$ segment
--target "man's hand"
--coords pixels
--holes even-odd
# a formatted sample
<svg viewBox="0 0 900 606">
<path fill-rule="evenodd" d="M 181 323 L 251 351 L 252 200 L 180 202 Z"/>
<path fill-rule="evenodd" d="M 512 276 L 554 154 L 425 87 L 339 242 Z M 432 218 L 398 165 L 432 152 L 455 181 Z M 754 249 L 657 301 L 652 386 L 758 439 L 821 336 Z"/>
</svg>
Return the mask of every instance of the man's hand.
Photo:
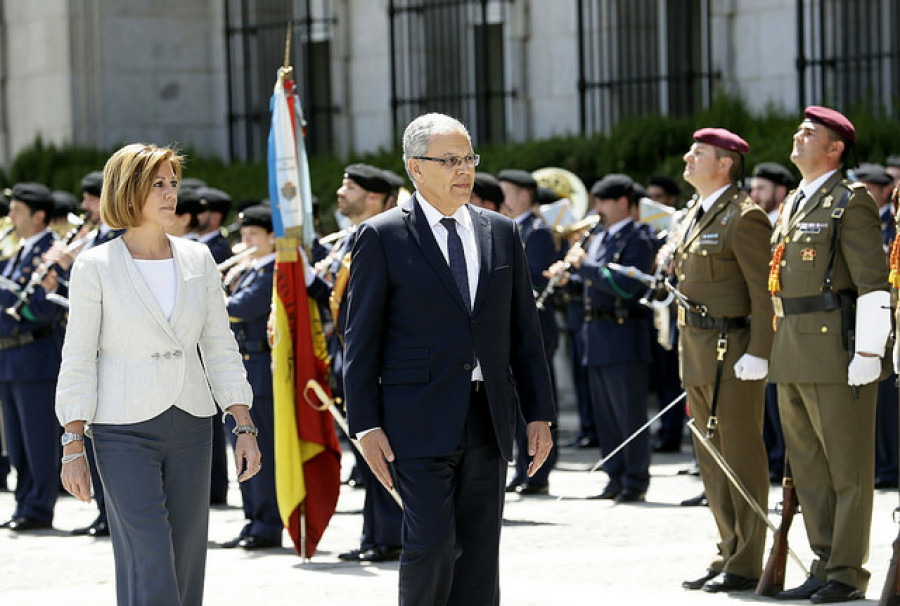
<svg viewBox="0 0 900 606">
<path fill-rule="evenodd" d="M 394 462 L 394 455 L 385 432 L 381 429 L 375 429 L 365 434 L 359 441 L 363 456 L 374 474 L 383 485 L 389 490 L 394 488 L 393 480 L 388 467 L 388 462 Z"/>
<path fill-rule="evenodd" d="M 553 444 L 548 421 L 534 421 L 527 424 L 526 430 L 528 454 L 533 458 L 529 466 L 527 472 L 528 477 L 532 477 L 540 468 L 544 463 L 548 456 Z"/>
<path fill-rule="evenodd" d="M 68 270 L 74 262 L 74 257 L 73 253 L 69 251 L 67 246 L 63 241 L 58 240 L 45 252 L 42 258 L 43 262 L 49 266 L 57 264 L 64 270 Z"/>
<path fill-rule="evenodd" d="M 570 248 L 565 257 L 564 260 L 570 264 L 570 266 L 576 269 L 580 268 L 586 256 L 586 252 L 580 244 L 576 244 Z"/>
<path fill-rule="evenodd" d="M 557 261 L 541 273 L 546 278 L 551 279 L 561 274 L 562 276 L 557 284 L 559 286 L 563 286 L 567 283 L 569 278 L 564 261 Z"/>
</svg>

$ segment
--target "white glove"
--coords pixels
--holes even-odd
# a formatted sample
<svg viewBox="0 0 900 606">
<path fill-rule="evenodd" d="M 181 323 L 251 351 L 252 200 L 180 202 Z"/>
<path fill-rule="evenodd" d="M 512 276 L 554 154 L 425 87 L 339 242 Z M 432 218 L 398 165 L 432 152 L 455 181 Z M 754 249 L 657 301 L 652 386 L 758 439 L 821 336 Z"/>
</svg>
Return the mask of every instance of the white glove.
<svg viewBox="0 0 900 606">
<path fill-rule="evenodd" d="M 848 384 L 851 386 L 859 386 L 874 382 L 878 379 L 881 373 L 881 358 L 877 356 L 867 357 L 862 356 L 856 353 L 848 366 Z"/>
<path fill-rule="evenodd" d="M 316 277 L 316 272 L 310 264 L 304 249 L 302 246 L 298 246 L 298 250 L 302 260 L 304 266 L 305 274 L 305 284 L 307 288 L 312 284 Z"/>
<path fill-rule="evenodd" d="M 734 365 L 734 373 L 737 379 L 745 381 L 762 380 L 767 376 L 768 370 L 768 360 L 744 353 Z"/>
<path fill-rule="evenodd" d="M 890 295 L 889 291 L 873 291 L 859 297 L 857 301 L 855 332 L 855 352 L 861 352 L 874 354 L 879 357 L 883 355 L 891 327 Z"/>
</svg>

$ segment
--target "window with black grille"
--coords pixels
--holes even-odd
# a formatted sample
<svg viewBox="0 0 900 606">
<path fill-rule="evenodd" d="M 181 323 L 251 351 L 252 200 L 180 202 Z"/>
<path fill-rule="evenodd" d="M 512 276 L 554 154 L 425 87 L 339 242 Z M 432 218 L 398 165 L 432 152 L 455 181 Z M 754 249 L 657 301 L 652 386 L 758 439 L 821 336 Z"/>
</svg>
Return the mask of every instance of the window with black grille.
<svg viewBox="0 0 900 606">
<path fill-rule="evenodd" d="M 619 121 L 630 116 L 663 115 L 685 116 L 704 108 L 709 102 L 717 75 L 710 71 L 710 0 L 578 0 L 580 129 L 585 134 L 607 132 Z"/>
<path fill-rule="evenodd" d="M 898 39 L 898 19 L 900 15 L 900 4 L 895 0 L 855 0 L 851 2 L 834 0 L 797 0 L 797 35 L 798 103 L 801 108 L 811 104 L 821 104 L 845 110 L 862 108 L 874 113 L 885 112 L 897 118 L 900 95 L 900 43 Z"/>
<path fill-rule="evenodd" d="M 327 151 L 332 147 L 334 109 L 331 81 L 331 49 L 335 23 L 331 0 L 225 0 L 226 48 L 228 91 L 229 148 L 232 159 L 249 160 L 265 159 L 267 137 L 270 124 L 269 104 L 278 69 L 284 63 L 288 28 L 291 32 L 290 59 L 307 123 L 307 148 L 312 153 Z"/>
<path fill-rule="evenodd" d="M 509 100 L 513 94 L 506 82 L 506 64 L 509 54 L 508 11 L 512 0 L 390 0 L 391 67 L 391 97 L 394 132 L 400 134 L 407 123 L 422 113 L 437 111 L 454 116 L 467 125 L 473 137 L 479 142 L 501 142 L 506 139 Z"/>
</svg>

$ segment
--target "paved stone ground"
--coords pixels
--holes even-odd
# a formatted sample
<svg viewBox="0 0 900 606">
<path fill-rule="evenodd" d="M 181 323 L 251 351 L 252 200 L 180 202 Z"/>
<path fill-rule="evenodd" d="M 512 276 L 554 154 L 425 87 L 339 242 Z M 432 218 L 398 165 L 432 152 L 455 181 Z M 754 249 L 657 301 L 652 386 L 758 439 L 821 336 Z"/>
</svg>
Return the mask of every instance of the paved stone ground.
<svg viewBox="0 0 900 606">
<path fill-rule="evenodd" d="M 522 605 L 559 605 L 585 602 L 609 604 L 630 603 L 713 604 L 732 600 L 772 601 L 746 593 L 723 596 L 681 590 L 681 580 L 701 575 L 715 546 L 715 529 L 709 509 L 681 507 L 677 503 L 700 492 L 699 480 L 677 473 L 691 463 L 688 446 L 679 454 L 654 455 L 648 502 L 634 506 L 584 499 L 603 487 L 606 475 L 585 473 L 598 453 L 564 448 L 558 469 L 552 474 L 550 497 L 507 496 L 502 544 L 502 603 Z M 290 548 L 252 552 L 219 549 L 216 544 L 232 537 L 243 524 L 237 488 L 233 485 L 227 506 L 212 509 L 206 588 L 206 604 L 264 604 L 268 606 L 309 603 L 336 605 L 387 605 L 396 603 L 397 563 L 362 565 L 339 562 L 337 554 L 356 545 L 361 525 L 362 491 L 343 486 L 336 513 L 312 561 L 302 562 Z M 53 530 L 21 535 L 2 530 L 0 538 L 0 605 L 56 605 L 74 599 L 78 604 L 114 604 L 114 581 L 110 540 L 68 536 L 68 530 L 91 522 L 96 509 L 67 497 L 59 501 Z M 898 530 L 890 515 L 897 502 L 897 491 L 877 491 L 872 531 L 870 603 L 878 600 L 890 557 L 890 545 Z M 796 518 L 791 535 L 791 545 L 808 566 L 810 555 L 800 517 Z M 788 585 L 802 583 L 804 573 L 789 559 Z M 5 517 L 14 505 L 11 493 L 0 493 L 0 514 Z M 780 487 L 773 487 L 769 497 L 772 508 L 780 497 Z"/>
<path fill-rule="evenodd" d="M 691 465 L 692 454 L 686 440 L 681 453 L 654 454 L 647 503 L 627 505 L 585 499 L 603 489 L 607 477 L 601 472 L 590 475 L 586 472 L 599 457 L 599 451 L 562 448 L 558 467 L 550 476 L 550 497 L 507 496 L 501 550 L 501 597 L 504 604 L 523 606 L 548 606 L 582 604 L 720 604 L 741 602 L 775 602 L 746 592 L 729 596 L 681 590 L 681 580 L 701 576 L 715 551 L 716 533 L 712 516 L 706 507 L 680 507 L 679 503 L 703 490 L 698 478 L 677 473 Z M 254 552 L 219 549 L 216 544 L 234 537 L 243 524 L 238 487 L 233 481 L 226 506 L 211 511 L 205 603 L 277 606 L 298 604 L 387 606 L 397 603 L 397 562 L 363 565 L 341 562 L 336 554 L 358 546 L 364 491 L 343 486 L 336 512 L 312 561 L 303 561 L 295 555 L 286 536 L 283 549 Z M 115 603 L 112 551 L 110 540 L 69 536 L 70 529 L 89 524 L 96 515 L 96 508 L 62 496 L 57 505 L 54 529 L 21 535 L 0 529 L 0 606 L 76 604 L 106 605 Z M 871 537 L 869 603 L 877 603 L 891 556 L 891 545 L 898 529 L 891 516 L 899 497 L 895 491 L 876 491 Z M 560 443 L 566 443 L 577 425 L 570 386 L 561 383 Z M 791 529 L 790 543 L 807 567 L 811 559 L 801 516 L 797 516 Z M 806 577 L 790 558 L 787 567 L 787 585 L 798 585 Z M 14 507 L 10 492 L 0 492 L 0 517 L 5 519 Z M 781 486 L 773 486 L 769 494 L 771 521 L 779 524 L 773 510 L 781 495 Z M 348 475 L 353 456 L 344 455 L 344 476 Z M 557 377 L 567 377 L 565 368 L 557 366 Z"/>
</svg>

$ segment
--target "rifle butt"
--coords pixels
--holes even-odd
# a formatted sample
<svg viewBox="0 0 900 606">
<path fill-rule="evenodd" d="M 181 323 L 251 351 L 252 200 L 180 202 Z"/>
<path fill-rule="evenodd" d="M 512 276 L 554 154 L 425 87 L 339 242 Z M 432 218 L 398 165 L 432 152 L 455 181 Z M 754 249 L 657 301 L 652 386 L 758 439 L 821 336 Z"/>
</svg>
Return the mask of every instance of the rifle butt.
<svg viewBox="0 0 900 606">
<path fill-rule="evenodd" d="M 755 591 L 755 595 L 774 597 L 780 592 L 784 590 L 785 582 L 785 575 L 787 555 L 787 541 L 781 539 L 781 533 L 780 531 L 775 534 L 772 548 L 771 549 L 766 564 Z"/>
<path fill-rule="evenodd" d="M 900 535 L 893 543 L 893 552 L 889 569 L 886 577 L 881 596 L 877 606 L 900 606 L 900 578 L 898 578 L 898 551 L 900 551 Z"/>
</svg>

